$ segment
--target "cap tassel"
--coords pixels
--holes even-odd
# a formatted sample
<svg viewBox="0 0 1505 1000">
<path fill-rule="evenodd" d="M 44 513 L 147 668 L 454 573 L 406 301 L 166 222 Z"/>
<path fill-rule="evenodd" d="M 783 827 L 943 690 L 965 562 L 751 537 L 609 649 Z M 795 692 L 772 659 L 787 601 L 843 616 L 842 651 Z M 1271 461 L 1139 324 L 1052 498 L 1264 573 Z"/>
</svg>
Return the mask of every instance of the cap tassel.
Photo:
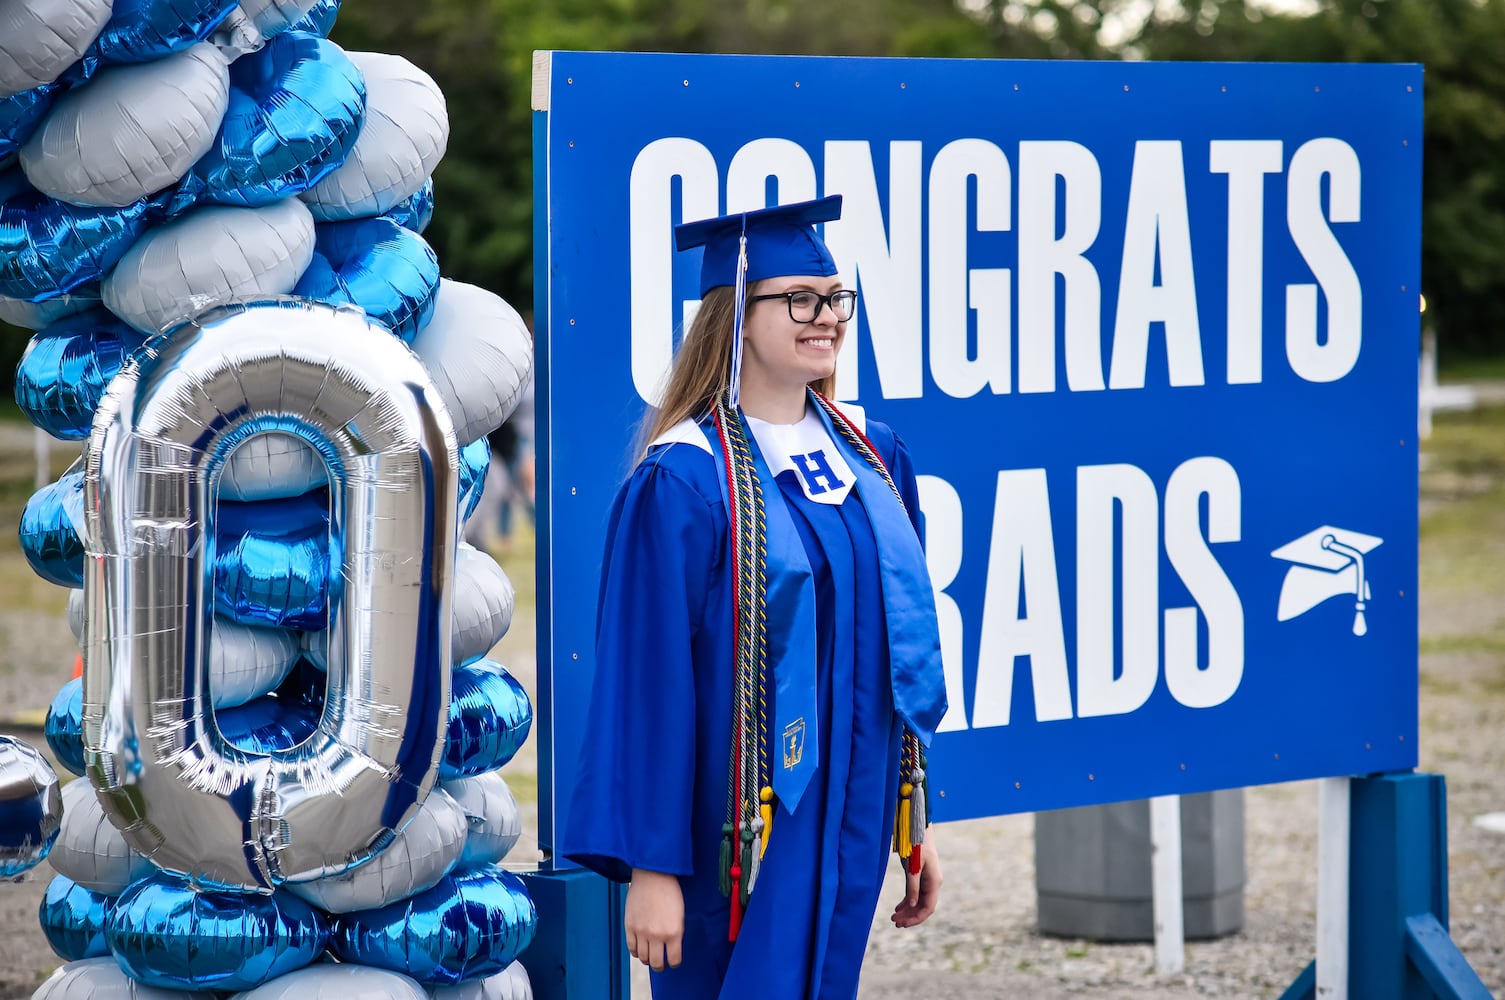
<svg viewBox="0 0 1505 1000">
<path fill-rule="evenodd" d="M 744 228 L 740 238 L 738 256 L 734 279 L 734 305 L 732 353 L 730 371 L 729 400 L 730 408 L 734 410 L 740 405 L 740 384 L 743 356 L 744 336 L 743 331 L 746 302 L 747 242 L 744 216 Z"/>
</svg>

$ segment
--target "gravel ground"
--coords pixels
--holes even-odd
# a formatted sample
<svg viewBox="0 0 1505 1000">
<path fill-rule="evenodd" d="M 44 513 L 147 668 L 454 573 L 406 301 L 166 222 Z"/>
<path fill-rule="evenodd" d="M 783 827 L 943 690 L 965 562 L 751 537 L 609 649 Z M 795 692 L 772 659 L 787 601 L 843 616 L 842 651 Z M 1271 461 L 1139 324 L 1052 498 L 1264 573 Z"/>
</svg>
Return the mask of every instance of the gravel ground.
<svg viewBox="0 0 1505 1000">
<path fill-rule="evenodd" d="M 1243 932 L 1219 941 L 1188 943 L 1185 974 L 1157 978 L 1150 945 L 1111 945 L 1047 938 L 1036 934 L 1031 815 L 1007 816 L 938 826 L 946 879 L 941 909 L 924 927 L 898 932 L 886 920 L 903 887 L 897 876 L 886 885 L 868 950 L 861 1000 L 920 997 L 972 1000 L 1090 998 L 1097 1000 L 1187 1000 L 1194 997 L 1277 998 L 1313 956 L 1316 870 L 1316 787 L 1310 782 L 1248 789 L 1246 919 Z M 1490 410 L 1476 429 L 1443 419 L 1424 476 L 1422 565 L 1421 766 L 1448 778 L 1452 936 L 1494 995 L 1505 996 L 1505 836 L 1475 825 L 1477 816 L 1505 810 L 1505 442 L 1505 410 Z M 27 580 L 27 571 L 13 547 L 0 551 L 0 715 L 24 722 L 38 717 L 67 674 L 75 649 L 65 621 L 63 591 Z M 0 884 L 0 1000 L 26 997 L 57 963 L 36 925 L 36 907 L 50 873 L 35 874 L 16 885 Z M 519 620 L 498 654 L 533 690 L 531 595 L 519 594 Z M 30 459 L 30 436 L 0 425 L 0 480 Z M 521 802 L 536 798 L 536 764 L 530 747 L 504 771 Z M 536 841 L 525 841 L 508 860 L 515 867 L 536 856 Z M 518 580 L 529 556 L 520 551 L 504 561 Z M 647 998 L 645 975 L 638 974 L 633 997 Z M 1448 441 L 1469 453 L 1468 462 L 1447 454 Z M 22 735 L 40 744 L 40 733 L 20 730 Z"/>
</svg>

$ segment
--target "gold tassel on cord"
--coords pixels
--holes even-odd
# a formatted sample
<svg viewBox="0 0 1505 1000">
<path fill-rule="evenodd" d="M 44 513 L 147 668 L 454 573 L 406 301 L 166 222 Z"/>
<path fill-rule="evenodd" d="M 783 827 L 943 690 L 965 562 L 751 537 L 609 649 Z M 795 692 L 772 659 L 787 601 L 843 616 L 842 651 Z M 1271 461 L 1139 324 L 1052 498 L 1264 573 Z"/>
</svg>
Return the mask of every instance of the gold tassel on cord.
<svg viewBox="0 0 1505 1000">
<path fill-rule="evenodd" d="M 914 788 L 912 784 L 906 781 L 900 787 L 900 800 L 898 806 L 896 838 L 896 847 L 901 858 L 908 859 L 913 849 L 911 838 L 911 798 Z"/>
<path fill-rule="evenodd" d="M 762 822 L 760 855 L 766 852 L 771 830 L 773 815 L 773 791 L 771 787 L 765 785 L 760 791 L 760 815 Z"/>
</svg>

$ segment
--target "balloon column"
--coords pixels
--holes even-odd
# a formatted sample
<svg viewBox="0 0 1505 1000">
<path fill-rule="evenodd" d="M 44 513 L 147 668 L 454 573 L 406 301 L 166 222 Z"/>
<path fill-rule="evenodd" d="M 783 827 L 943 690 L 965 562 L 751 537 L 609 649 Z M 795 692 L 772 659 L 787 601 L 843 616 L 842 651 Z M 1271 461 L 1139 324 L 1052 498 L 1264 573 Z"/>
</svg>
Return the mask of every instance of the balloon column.
<svg viewBox="0 0 1505 1000">
<path fill-rule="evenodd" d="M 517 955 L 532 938 L 536 914 L 521 882 L 499 865 L 521 833 L 517 805 L 499 773 L 528 735 L 533 711 L 519 683 L 486 655 L 511 624 L 513 587 L 490 556 L 458 543 L 460 523 L 474 511 L 489 460 L 485 436 L 511 414 L 531 371 L 531 337 L 517 312 L 489 291 L 444 279 L 422 232 L 433 210 L 432 174 L 449 136 L 443 96 L 428 75 L 398 56 L 345 52 L 326 38 L 339 4 L 325 0 L 0 0 L 0 319 L 37 330 L 16 372 L 17 402 L 37 426 L 84 449 L 76 466 L 29 501 L 20 531 L 23 551 L 40 576 L 72 589 L 69 617 L 84 652 L 84 674 L 57 693 L 45 730 L 58 761 L 83 778 L 62 788 L 30 748 L 0 742 L 0 875 L 14 875 L 46 857 L 57 871 L 39 913 L 48 941 L 67 962 L 34 996 L 119 996 L 530 998 Z"/>
</svg>

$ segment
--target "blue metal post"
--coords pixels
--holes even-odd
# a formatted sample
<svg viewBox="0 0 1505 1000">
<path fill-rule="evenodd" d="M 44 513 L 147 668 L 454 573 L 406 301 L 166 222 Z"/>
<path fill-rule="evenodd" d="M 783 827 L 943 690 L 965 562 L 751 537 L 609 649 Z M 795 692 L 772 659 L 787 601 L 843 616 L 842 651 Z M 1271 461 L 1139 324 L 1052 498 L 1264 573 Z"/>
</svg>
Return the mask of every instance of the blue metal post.
<svg viewBox="0 0 1505 1000">
<path fill-rule="evenodd" d="M 621 922 L 626 889 L 585 870 L 546 863 L 536 873 L 522 873 L 538 912 L 538 935 L 520 958 L 531 977 L 535 1000 L 625 1000 L 630 996 L 628 956 Z M 553 525 L 552 419 L 553 403 L 550 291 L 551 269 L 549 219 L 548 110 L 535 110 L 533 117 L 534 161 L 534 308 L 538 423 L 537 514 L 538 548 L 538 704 L 536 733 L 539 767 L 539 841 L 546 853 L 555 850 L 557 797 L 564 791 L 557 787 L 555 728 L 554 637 L 551 626 Z"/>
<path fill-rule="evenodd" d="M 1445 780 L 1442 775 L 1405 773 L 1372 777 L 1352 782 L 1350 886 L 1350 998 L 1368 1000 L 1429 1000 L 1433 997 L 1489 997 L 1488 993 L 1447 936 L 1448 914 L 1446 806 Z M 1424 937 L 1417 939 L 1407 920 L 1429 916 L 1419 924 Z M 1414 957 L 1423 957 L 1432 976 L 1424 975 Z"/>
<path fill-rule="evenodd" d="M 534 873 L 521 873 L 538 913 L 538 934 L 519 958 L 529 974 L 535 1000 L 625 1000 L 630 994 L 629 965 L 623 940 L 622 917 L 626 888 L 579 868 L 559 870 L 546 866 Z"/>
<path fill-rule="evenodd" d="M 1440 774 L 1393 773 L 1352 780 L 1351 789 L 1348 998 L 1360 1000 L 1490 1000 L 1490 993 L 1448 936 L 1447 838 L 1445 780 Z M 1305 1000 L 1315 993 L 1314 971 L 1310 965 L 1286 992 L 1281 1000 Z"/>
</svg>

